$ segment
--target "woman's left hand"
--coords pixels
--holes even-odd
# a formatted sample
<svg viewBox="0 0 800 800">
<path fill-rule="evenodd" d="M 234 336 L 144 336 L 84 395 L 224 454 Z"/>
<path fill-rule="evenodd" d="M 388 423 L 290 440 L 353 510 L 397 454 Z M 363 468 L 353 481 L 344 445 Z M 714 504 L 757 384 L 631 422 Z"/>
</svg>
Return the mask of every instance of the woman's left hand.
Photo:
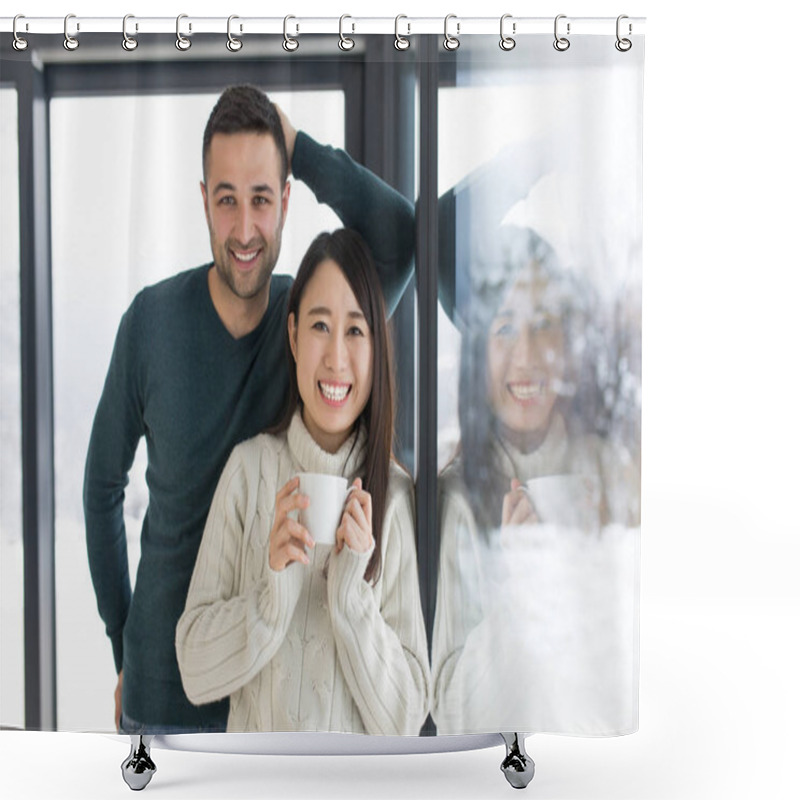
<svg viewBox="0 0 800 800">
<path fill-rule="evenodd" d="M 372 534 L 372 501 L 370 493 L 363 489 L 362 479 L 357 478 L 349 494 L 343 513 L 339 528 L 336 533 L 336 552 L 340 552 L 346 543 L 353 552 L 362 553 L 370 550 L 374 542 Z"/>
</svg>

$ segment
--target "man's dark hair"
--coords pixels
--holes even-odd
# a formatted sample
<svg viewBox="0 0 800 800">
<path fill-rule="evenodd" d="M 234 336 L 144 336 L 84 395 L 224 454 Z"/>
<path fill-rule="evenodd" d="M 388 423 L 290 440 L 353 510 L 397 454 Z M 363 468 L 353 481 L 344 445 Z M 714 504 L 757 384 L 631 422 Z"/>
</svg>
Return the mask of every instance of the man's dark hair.
<svg viewBox="0 0 800 800">
<path fill-rule="evenodd" d="M 204 181 L 206 176 L 208 154 L 212 138 L 216 134 L 255 133 L 272 135 L 281 159 L 281 179 L 284 184 L 288 176 L 289 166 L 285 139 L 278 111 L 263 91 L 252 85 L 238 85 L 229 87 L 222 93 L 210 115 L 204 132 L 202 153 Z"/>
</svg>

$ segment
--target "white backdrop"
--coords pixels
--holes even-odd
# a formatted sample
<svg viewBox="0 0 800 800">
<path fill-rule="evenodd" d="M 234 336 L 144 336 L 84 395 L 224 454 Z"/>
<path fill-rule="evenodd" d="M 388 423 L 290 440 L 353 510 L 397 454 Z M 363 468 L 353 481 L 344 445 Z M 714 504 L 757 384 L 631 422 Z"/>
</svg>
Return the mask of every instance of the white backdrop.
<svg viewBox="0 0 800 800">
<path fill-rule="evenodd" d="M 610 741 L 537 736 L 527 742 L 538 772 L 527 793 L 538 798 L 791 798 L 798 792 L 794 758 L 798 746 L 800 593 L 794 572 L 800 560 L 800 525 L 796 505 L 800 445 L 796 343 L 800 341 L 797 227 L 800 135 L 791 79 L 797 72 L 792 38 L 800 26 L 797 6 L 777 2 L 700 4 L 679 0 L 662 4 L 593 2 L 508 2 L 500 9 L 482 0 L 407 0 L 395 6 L 352 0 L 341 6 L 304 0 L 267 9 L 262 3 L 140 1 L 129 4 L 84 0 L 79 8 L 44 0 L 18 12 L 41 16 L 135 14 L 144 16 L 293 14 L 298 16 L 373 15 L 548 16 L 648 16 L 645 72 L 644 391 L 640 733 Z M 296 759 L 155 752 L 159 771 L 147 791 L 167 798 L 245 798 L 507 797 L 510 790 L 499 771 L 500 748 L 485 751 L 429 756 Z M 128 797 L 117 767 L 128 750 L 121 738 L 67 734 L 28 734 L 0 733 L 4 783 L 14 797 Z"/>
</svg>

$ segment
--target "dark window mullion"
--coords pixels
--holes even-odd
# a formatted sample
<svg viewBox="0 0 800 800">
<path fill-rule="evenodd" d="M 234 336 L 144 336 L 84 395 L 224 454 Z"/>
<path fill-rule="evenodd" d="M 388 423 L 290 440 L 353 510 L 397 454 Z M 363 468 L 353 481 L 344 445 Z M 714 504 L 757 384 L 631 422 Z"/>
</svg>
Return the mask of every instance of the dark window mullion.
<svg viewBox="0 0 800 800">
<path fill-rule="evenodd" d="M 417 206 L 417 249 L 418 341 L 418 430 L 417 453 L 417 525 L 420 554 L 420 584 L 430 647 L 432 635 L 438 566 L 437 471 L 437 334 L 438 185 L 438 38 L 434 36 L 420 37 L 419 69 L 419 196 Z"/>
<path fill-rule="evenodd" d="M 44 75 L 27 61 L 4 64 L 4 72 L 13 76 L 18 90 L 20 269 L 20 292 L 22 428 L 22 474 L 25 672 L 25 724 L 27 729 L 56 730 L 56 672 L 54 492 L 52 308 L 51 296 L 48 100 Z"/>
<path fill-rule="evenodd" d="M 196 61 L 182 64 L 154 62 L 143 64 L 108 63 L 101 71 L 96 64 L 50 64 L 42 70 L 17 57 L 6 60 L 4 51 L 3 82 L 16 85 L 19 103 L 20 261 L 20 318 L 21 332 L 25 676 L 25 724 L 27 729 L 56 730 L 55 520 L 54 421 L 49 170 L 49 102 L 52 97 L 218 91 L 231 83 L 246 81 L 268 86 L 272 91 L 334 88 L 344 90 L 347 116 L 346 146 L 359 159 L 363 154 L 363 88 L 356 65 L 333 59 L 284 60 L 219 65 Z"/>
</svg>

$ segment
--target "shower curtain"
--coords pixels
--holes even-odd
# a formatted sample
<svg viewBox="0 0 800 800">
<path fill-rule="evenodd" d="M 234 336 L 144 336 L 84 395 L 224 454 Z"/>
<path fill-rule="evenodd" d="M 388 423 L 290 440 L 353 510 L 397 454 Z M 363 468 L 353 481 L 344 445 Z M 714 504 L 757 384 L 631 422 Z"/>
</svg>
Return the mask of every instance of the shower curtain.
<svg viewBox="0 0 800 800">
<path fill-rule="evenodd" d="M 213 259 L 201 194 L 203 126 L 227 86 L 250 83 L 267 92 L 300 131 L 324 147 L 342 150 L 404 198 L 417 223 L 396 246 L 416 250 L 414 272 L 391 317 L 396 379 L 395 458 L 415 489 L 407 539 L 413 543 L 414 598 L 380 594 L 393 576 L 381 574 L 374 593 L 378 613 L 394 605 L 418 607 L 425 633 L 421 639 L 424 735 L 522 731 L 600 736 L 633 732 L 638 724 L 639 481 L 641 458 L 641 192 L 643 36 L 622 47 L 612 19 L 602 35 L 536 33 L 527 36 L 465 35 L 452 19 L 439 34 L 418 35 L 380 34 L 296 35 L 300 47 L 282 47 L 293 37 L 240 34 L 243 46 L 225 48 L 225 37 L 179 27 L 177 40 L 192 35 L 191 50 L 176 45 L 176 35 L 136 32 L 138 46 L 120 48 L 120 34 L 71 31 L 81 44 L 65 53 L 60 36 L 30 36 L 29 48 L 12 47 L 11 33 L 2 34 L 3 185 L 21 198 L 2 207 L 3 242 L 20 238 L 20 249 L 2 248 L 3 347 L 3 620 L 2 721 L 8 727 L 40 727 L 32 713 L 60 730 L 112 730 L 117 667 L 97 607 L 88 567 L 82 494 L 89 438 L 121 318 L 141 290 Z M 341 225 L 330 194 L 295 176 L 276 273 L 293 277 L 313 237 Z M 131 468 L 124 503 L 125 532 L 134 597 L 140 558 L 150 545 L 140 532 L 154 493 L 144 438 Z M 23 578 L 23 560 L 39 547 L 56 566 Z M 330 680 L 369 684 L 374 676 L 345 669 L 333 655 Z M 350 724 L 335 729 L 344 732 L 369 729 L 355 700 Z M 40 619 L 37 647 L 24 647 L 35 629 L 23 627 L 23 611 Z M 333 690 L 325 680 L 300 688 L 312 694 Z M 299 715 L 296 730 L 327 729 Z M 54 519 L 32 511 L 51 497 Z M 35 453 L 52 467 L 52 481 L 36 463 Z M 33 481 L 39 492 L 23 496 L 20 485 Z M 45 222 L 32 222 L 32 208 L 45 209 Z M 46 79 L 34 78 L 33 52 Z M 33 397 L 37 419 L 23 418 Z M 50 402 L 52 430 L 43 420 Z"/>
</svg>

